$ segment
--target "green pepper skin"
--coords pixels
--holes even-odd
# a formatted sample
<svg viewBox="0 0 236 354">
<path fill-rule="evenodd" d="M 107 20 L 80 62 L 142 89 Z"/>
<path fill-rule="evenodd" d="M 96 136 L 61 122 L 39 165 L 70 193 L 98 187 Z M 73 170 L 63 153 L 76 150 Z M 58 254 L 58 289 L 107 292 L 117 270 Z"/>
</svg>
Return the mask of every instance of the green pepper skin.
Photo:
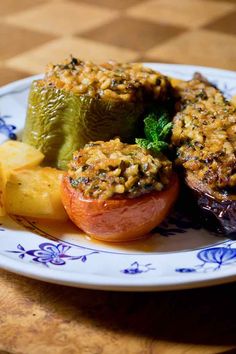
<svg viewBox="0 0 236 354">
<path fill-rule="evenodd" d="M 23 137 L 23 142 L 30 144 L 40 150 L 45 155 L 44 164 L 62 169 L 67 169 L 68 162 L 71 160 L 73 152 L 84 146 L 87 142 L 101 140 L 107 141 L 114 137 L 119 136 L 123 142 L 132 142 L 137 134 L 140 118 L 144 110 L 142 103 L 111 100 L 105 100 L 91 97 L 84 95 L 78 95 L 48 86 L 42 85 L 42 81 L 33 81 L 29 96 L 27 114 Z"/>
</svg>

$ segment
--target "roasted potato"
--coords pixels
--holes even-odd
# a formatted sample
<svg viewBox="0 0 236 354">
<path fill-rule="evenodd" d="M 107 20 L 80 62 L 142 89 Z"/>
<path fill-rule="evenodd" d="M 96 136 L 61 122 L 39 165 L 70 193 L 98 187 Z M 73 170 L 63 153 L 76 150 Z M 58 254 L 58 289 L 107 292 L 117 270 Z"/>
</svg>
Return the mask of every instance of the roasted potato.
<svg viewBox="0 0 236 354">
<path fill-rule="evenodd" d="M 234 95 L 231 99 L 232 104 L 236 107 L 236 95 Z"/>
<path fill-rule="evenodd" d="M 7 180 L 9 175 L 12 170 L 16 170 L 20 168 L 24 168 L 31 167 L 39 165 L 42 161 L 44 157 L 42 153 L 33 147 L 27 144 L 17 141 L 9 140 L 0 145 L 0 216 L 6 215 L 5 204 L 5 189 Z"/>
<path fill-rule="evenodd" d="M 53 168 L 47 167 L 31 167 L 33 168 L 19 169 L 16 171 L 12 171 L 9 176 L 6 184 L 5 199 L 6 210 L 8 214 L 12 214 L 37 218 L 61 220 L 65 220 L 68 218 L 61 201 L 60 190 L 61 181 L 63 174 L 63 172 Z"/>
<path fill-rule="evenodd" d="M 14 170 L 20 168 L 24 168 L 36 166 L 40 164 L 43 160 L 44 156 L 40 151 L 33 147 L 27 144 L 17 141 L 9 140 L 0 145 L 0 160 L 2 164 L 4 169 L 10 170 Z"/>
<path fill-rule="evenodd" d="M 5 189 L 7 178 L 6 170 L 4 168 L 2 163 L 0 161 L 0 216 L 4 216 L 6 214 L 5 207 Z"/>
</svg>

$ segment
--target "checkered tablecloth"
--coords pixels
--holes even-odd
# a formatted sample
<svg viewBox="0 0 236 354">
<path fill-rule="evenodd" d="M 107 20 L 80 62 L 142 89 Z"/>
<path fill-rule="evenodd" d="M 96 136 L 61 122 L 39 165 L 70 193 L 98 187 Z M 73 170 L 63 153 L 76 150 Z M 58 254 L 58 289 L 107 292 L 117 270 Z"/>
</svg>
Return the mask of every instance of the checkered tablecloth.
<svg viewBox="0 0 236 354">
<path fill-rule="evenodd" d="M 57 62 L 71 54 L 86 59 L 102 62 L 109 59 L 115 59 L 119 61 L 139 61 L 196 64 L 236 70 L 236 0 L 91 0 L 1 0 L 0 5 L 0 85 L 35 73 L 42 72 L 47 62 Z"/>
<path fill-rule="evenodd" d="M 235 298 L 236 283 L 205 289 L 198 289 L 174 292 L 152 293 L 117 293 L 85 290 L 44 283 L 0 270 L 0 354 L 142 354 L 146 353 L 161 354 L 193 354 L 236 353 L 236 324 L 235 320 L 236 306 Z M 48 62 L 58 62 L 71 54 L 87 60 L 101 62 L 111 59 L 122 61 L 139 61 L 195 64 L 236 70 L 236 0 L 0 0 L 0 85 L 43 71 Z"/>
</svg>

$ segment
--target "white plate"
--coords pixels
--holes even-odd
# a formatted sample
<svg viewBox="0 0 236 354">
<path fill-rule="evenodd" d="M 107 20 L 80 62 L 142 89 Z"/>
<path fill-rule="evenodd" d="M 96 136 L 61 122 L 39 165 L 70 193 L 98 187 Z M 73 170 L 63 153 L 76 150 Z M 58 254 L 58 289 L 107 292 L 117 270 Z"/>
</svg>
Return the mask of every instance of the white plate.
<svg viewBox="0 0 236 354">
<path fill-rule="evenodd" d="M 24 218 L 13 219 L 8 217 L 0 219 L 0 264 L 2 268 L 30 277 L 50 282 L 87 288 L 136 291 L 181 289 L 223 283 L 236 279 L 236 242 L 210 233 L 202 228 L 181 216 L 172 215 L 169 221 L 164 223 L 149 239 L 126 244 L 113 245 L 96 242 L 83 235 L 71 224 L 58 224 L 29 221 Z M 8 135 L 16 133 L 19 138 L 24 125 L 29 87 L 33 79 L 39 77 L 32 77 L 8 85 L 0 89 L 0 142 L 6 140 Z M 218 86 L 225 94 L 229 98 L 236 93 L 236 73 L 228 71 L 208 68 L 179 65 L 155 64 L 146 64 L 151 67 L 173 77 L 189 79 L 195 71 L 199 71 Z"/>
</svg>

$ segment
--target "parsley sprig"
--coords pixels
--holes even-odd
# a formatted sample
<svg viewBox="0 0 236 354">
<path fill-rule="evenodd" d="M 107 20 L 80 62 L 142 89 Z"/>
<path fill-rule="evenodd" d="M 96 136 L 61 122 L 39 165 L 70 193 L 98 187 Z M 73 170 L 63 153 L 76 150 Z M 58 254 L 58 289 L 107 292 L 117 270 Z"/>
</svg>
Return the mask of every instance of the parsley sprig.
<svg viewBox="0 0 236 354">
<path fill-rule="evenodd" d="M 144 120 L 144 128 L 145 138 L 136 138 L 135 141 L 138 145 L 144 148 L 152 150 L 154 153 L 158 153 L 168 148 L 168 138 L 171 132 L 172 124 L 169 120 L 168 113 L 163 110 L 159 112 L 151 112 Z"/>
</svg>

